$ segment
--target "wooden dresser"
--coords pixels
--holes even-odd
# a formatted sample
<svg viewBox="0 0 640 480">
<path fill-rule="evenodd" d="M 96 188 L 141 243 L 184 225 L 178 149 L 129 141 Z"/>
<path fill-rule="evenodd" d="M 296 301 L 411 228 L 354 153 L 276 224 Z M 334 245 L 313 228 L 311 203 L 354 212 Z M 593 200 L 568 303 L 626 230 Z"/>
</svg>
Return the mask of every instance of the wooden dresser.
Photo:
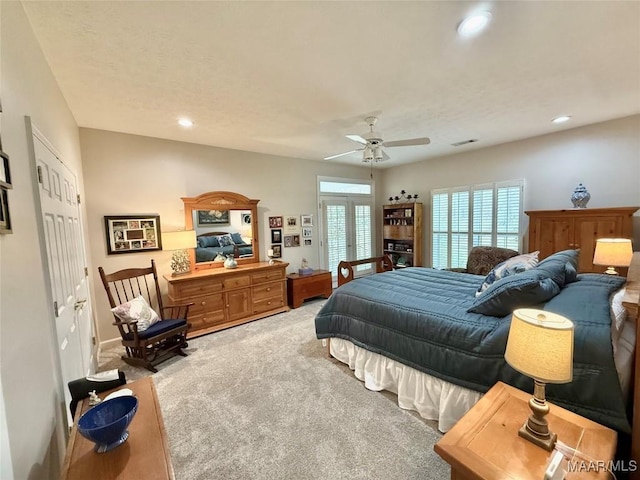
<svg viewBox="0 0 640 480">
<path fill-rule="evenodd" d="M 189 310 L 188 321 L 192 325 L 187 337 L 191 338 L 241 324 L 288 310 L 286 286 L 286 269 L 288 263 L 278 262 L 272 265 L 266 262 L 239 265 L 236 269 L 217 268 L 199 271 L 180 276 L 165 275 L 168 285 L 169 300 L 175 304 L 193 303 Z"/>
<path fill-rule="evenodd" d="M 614 208 L 584 208 L 557 210 L 525 211 L 530 219 L 528 252 L 540 251 L 540 260 L 556 252 L 569 249 L 580 249 L 579 272 L 584 273 L 603 273 L 606 266 L 593 266 L 593 258 L 597 238 L 633 238 L 632 216 L 640 207 L 618 207 Z"/>
</svg>

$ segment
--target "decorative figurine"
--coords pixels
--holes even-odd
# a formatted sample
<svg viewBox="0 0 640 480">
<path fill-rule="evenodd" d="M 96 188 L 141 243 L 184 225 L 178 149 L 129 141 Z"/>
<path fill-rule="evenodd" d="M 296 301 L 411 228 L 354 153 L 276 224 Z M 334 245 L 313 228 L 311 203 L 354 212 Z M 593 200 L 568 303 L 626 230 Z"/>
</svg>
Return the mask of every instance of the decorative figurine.
<svg viewBox="0 0 640 480">
<path fill-rule="evenodd" d="M 93 390 L 89 392 L 89 404 L 90 406 L 94 406 L 100 403 L 102 401 L 101 400 L 97 395 L 95 390 Z"/>
<path fill-rule="evenodd" d="M 226 257 L 220 252 L 219 251 L 213 261 L 216 262 L 224 262 L 226 259 Z"/>
<path fill-rule="evenodd" d="M 236 268 L 237 266 L 237 262 L 234 258 L 234 254 L 229 254 L 224 262 L 224 267 L 230 269 Z"/>
<path fill-rule="evenodd" d="M 313 273 L 313 269 L 310 268 L 308 262 L 306 258 L 302 258 L 300 270 L 299 268 L 299 275 L 307 275 Z"/>
</svg>

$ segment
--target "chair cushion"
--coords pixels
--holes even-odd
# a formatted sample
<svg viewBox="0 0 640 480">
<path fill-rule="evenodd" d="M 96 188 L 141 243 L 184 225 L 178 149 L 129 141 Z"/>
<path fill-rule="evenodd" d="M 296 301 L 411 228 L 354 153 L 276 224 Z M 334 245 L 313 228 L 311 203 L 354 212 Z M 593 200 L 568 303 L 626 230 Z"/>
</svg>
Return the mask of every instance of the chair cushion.
<svg viewBox="0 0 640 480">
<path fill-rule="evenodd" d="M 139 337 L 143 339 L 149 338 L 182 326 L 186 325 L 187 321 L 183 319 L 165 319 L 157 322 L 143 332 L 139 332 Z M 125 335 L 125 340 L 132 340 L 134 334 L 130 333 Z"/>
<path fill-rule="evenodd" d="M 519 254 L 517 251 L 500 247 L 482 246 L 476 246 L 470 251 L 466 267 L 467 273 L 478 275 L 487 275 L 492 268 L 504 261 Z"/>
<path fill-rule="evenodd" d="M 480 295 L 491 285 L 502 278 L 531 269 L 538 264 L 538 260 L 539 250 L 531 253 L 514 256 L 496 265 L 488 274 L 483 283 L 476 292 L 476 296 Z"/>
<path fill-rule="evenodd" d="M 111 309 L 111 310 L 117 317 L 123 321 L 137 321 L 137 328 L 139 332 L 145 331 L 154 324 L 159 321 L 159 316 L 148 304 L 144 297 L 138 296 L 132 300 Z"/>
</svg>

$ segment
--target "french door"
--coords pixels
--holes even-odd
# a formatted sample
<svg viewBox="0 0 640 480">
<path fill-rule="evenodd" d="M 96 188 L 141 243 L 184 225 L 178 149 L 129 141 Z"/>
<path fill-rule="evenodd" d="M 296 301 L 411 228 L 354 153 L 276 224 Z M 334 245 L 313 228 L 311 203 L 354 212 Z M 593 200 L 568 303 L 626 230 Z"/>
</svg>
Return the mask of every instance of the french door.
<svg viewBox="0 0 640 480">
<path fill-rule="evenodd" d="M 343 260 L 359 260 L 373 256 L 374 248 L 373 240 L 374 234 L 373 202 L 368 199 L 351 198 L 347 196 L 325 197 L 321 201 L 323 225 L 323 252 L 324 268 L 331 271 L 333 279 L 337 280 L 337 270 L 339 262 Z M 370 273 L 372 265 L 362 265 L 357 267 L 356 272 L 360 274 Z"/>
</svg>

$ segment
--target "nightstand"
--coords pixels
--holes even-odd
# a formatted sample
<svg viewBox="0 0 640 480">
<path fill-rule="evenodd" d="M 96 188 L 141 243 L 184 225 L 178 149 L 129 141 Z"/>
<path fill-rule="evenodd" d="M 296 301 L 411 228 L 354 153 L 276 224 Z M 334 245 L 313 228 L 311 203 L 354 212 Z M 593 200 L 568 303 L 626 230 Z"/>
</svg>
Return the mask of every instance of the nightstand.
<svg viewBox="0 0 640 480">
<path fill-rule="evenodd" d="M 547 465 L 553 454 L 518 436 L 518 431 L 530 414 L 528 402 L 532 395 L 498 381 L 481 399 L 433 448 L 451 467 L 451 480 L 495 480 L 499 479 L 542 480 Z M 578 450 L 592 459 L 605 462 L 612 461 L 615 455 L 617 436 L 616 432 L 555 405 L 551 404 L 551 409 L 547 417 L 550 429 L 558 435 L 558 441 Z M 602 469 L 598 472 L 573 471 L 567 474 L 566 479 L 606 479 L 611 478 L 609 473 Z M 571 467 L 577 467 L 581 460 L 576 458 Z M 565 459 L 562 465 L 567 471 L 569 462 Z"/>
</svg>

